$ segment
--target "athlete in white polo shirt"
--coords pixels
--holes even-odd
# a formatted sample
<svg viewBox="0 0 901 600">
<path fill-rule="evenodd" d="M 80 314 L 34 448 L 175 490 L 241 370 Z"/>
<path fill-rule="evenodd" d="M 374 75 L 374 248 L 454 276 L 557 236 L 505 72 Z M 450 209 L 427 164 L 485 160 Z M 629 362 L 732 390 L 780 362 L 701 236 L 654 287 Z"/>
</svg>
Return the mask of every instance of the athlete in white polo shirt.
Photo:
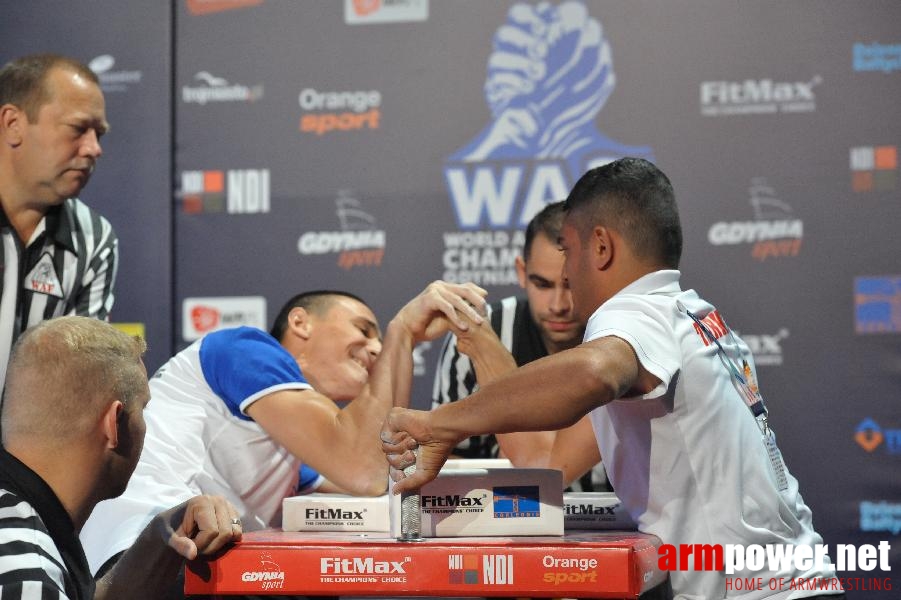
<svg viewBox="0 0 901 600">
<path fill-rule="evenodd" d="M 282 498 L 294 494 L 302 461 L 349 493 L 375 496 L 385 491 L 387 464 L 378 444 L 379 425 L 392 405 L 408 403 L 412 372 L 412 345 L 445 334 L 448 320 L 466 326 L 458 315 L 467 314 L 479 321 L 485 291 L 471 284 L 455 285 L 435 281 L 399 311 L 389 324 L 383 343 L 375 315 L 361 299 L 343 292 L 323 291 L 301 294 L 286 302 L 269 333 L 247 326 L 210 333 L 172 358 L 150 379 L 150 400 L 144 412 L 148 432 L 136 471 L 123 496 L 98 504 L 80 535 L 93 573 L 131 546 L 143 526 L 175 499 L 210 493 L 224 496 L 238 509 L 245 532 L 278 525 Z M 335 403 L 354 400 L 342 410 Z"/>
<path fill-rule="evenodd" d="M 560 241 L 577 318 L 588 321 L 583 344 L 525 365 L 511 375 L 484 386 L 468 398 L 425 412 L 394 408 L 383 426 L 382 437 L 396 481 L 395 492 L 417 488 L 432 478 L 459 441 L 475 434 L 564 428 L 590 412 L 595 440 L 590 433 L 549 447 L 550 464 L 569 471 L 584 468 L 585 445 L 597 444 L 613 487 L 641 531 L 658 536 L 664 544 L 815 546 L 823 541 L 811 525 L 811 515 L 779 453 L 757 387 L 753 361 L 745 343 L 730 330 L 714 306 L 679 286 L 682 235 L 672 187 L 666 176 L 647 160 L 625 158 L 587 172 L 568 196 Z M 670 582 L 676 598 L 707 600 L 719 598 L 794 598 L 842 595 L 841 589 L 793 589 L 790 581 L 815 578 L 838 584 L 828 555 L 818 564 L 768 566 L 761 570 L 739 569 L 728 578 L 762 578 L 762 589 L 734 589 L 723 570 L 671 570 Z M 417 472 L 407 477 L 400 470 L 412 463 L 412 449 L 420 446 Z M 771 590 L 768 582 L 781 578 L 786 585 Z"/>
</svg>

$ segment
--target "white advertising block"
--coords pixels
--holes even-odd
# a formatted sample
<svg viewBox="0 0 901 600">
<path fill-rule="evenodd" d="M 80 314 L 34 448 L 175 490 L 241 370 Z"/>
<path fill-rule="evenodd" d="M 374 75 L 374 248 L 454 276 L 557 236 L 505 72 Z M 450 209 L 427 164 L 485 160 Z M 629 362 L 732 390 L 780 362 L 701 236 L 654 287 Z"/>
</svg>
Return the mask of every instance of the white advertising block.
<svg viewBox="0 0 901 600">
<path fill-rule="evenodd" d="M 379 532 L 387 533 L 389 529 L 389 505 L 387 495 L 375 497 L 357 497 L 338 494 L 324 494 L 315 493 L 291 497 L 283 499 L 282 530 L 289 531 Z"/>
<path fill-rule="evenodd" d="M 546 535 L 563 535 L 563 512 L 562 473 L 553 469 L 503 468 L 472 469 L 454 468 L 442 470 L 437 478 L 420 489 L 421 537 L 468 537 Z M 391 494 L 389 501 L 391 512 L 391 534 L 399 538 L 401 531 L 401 496 Z"/>
<path fill-rule="evenodd" d="M 566 530 L 579 529 L 634 530 L 638 528 L 617 496 L 611 492 L 565 492 L 563 496 L 564 510 L 564 526 Z"/>
</svg>

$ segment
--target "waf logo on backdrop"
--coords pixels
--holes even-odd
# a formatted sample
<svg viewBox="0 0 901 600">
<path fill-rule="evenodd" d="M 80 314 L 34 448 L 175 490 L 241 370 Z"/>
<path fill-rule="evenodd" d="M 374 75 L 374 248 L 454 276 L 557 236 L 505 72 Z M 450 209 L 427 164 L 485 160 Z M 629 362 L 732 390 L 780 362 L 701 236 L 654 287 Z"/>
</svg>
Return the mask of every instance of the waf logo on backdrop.
<svg viewBox="0 0 901 600">
<path fill-rule="evenodd" d="M 141 70 L 134 70 L 114 69 L 116 60 L 112 55 L 106 54 L 95 57 L 87 65 L 97 76 L 99 80 L 101 89 L 105 92 L 126 92 L 131 85 L 140 84 L 143 74 Z"/>
<path fill-rule="evenodd" d="M 901 332 L 901 275 L 875 277 L 855 277 L 854 286 L 855 330 L 856 334 L 872 334 L 895 333 Z"/>
<path fill-rule="evenodd" d="M 345 23 L 354 25 L 363 24 L 374 24 L 398 22 L 424 21 L 428 19 L 428 0 L 345 0 L 344 5 Z"/>
<path fill-rule="evenodd" d="M 754 220 L 732 221 L 723 221 L 712 224 L 708 232 L 708 240 L 711 245 L 717 246 L 740 245 L 750 245 L 751 256 L 760 261 L 776 257 L 797 256 L 800 250 L 803 236 L 803 222 L 793 214 L 792 206 L 778 198 L 774 190 L 763 177 L 757 177 L 752 179 L 749 189 L 750 202 L 754 215 Z"/>
<path fill-rule="evenodd" d="M 248 326 L 267 330 L 267 308 L 266 299 L 261 296 L 247 296 L 245 297 L 193 297 L 185 298 L 182 305 L 182 336 L 185 341 L 194 341 L 213 331 L 241 326 Z"/>
<path fill-rule="evenodd" d="M 897 186 L 898 154 L 897 146 L 891 145 L 881 146 L 863 146 L 851 148 L 849 160 L 850 164 L 852 191 L 857 192 L 886 191 L 894 190 Z"/>
<path fill-rule="evenodd" d="M 448 580 L 449 584 L 492 585 L 504 586 L 514 584 L 514 556 L 510 554 L 449 554 L 448 559 Z"/>
<path fill-rule="evenodd" d="M 870 418 L 866 418 L 860 423 L 855 431 L 854 438 L 858 445 L 867 452 L 871 453 L 882 447 L 886 453 L 893 455 L 901 455 L 901 429 L 884 429 L 874 420 Z"/>
<path fill-rule="evenodd" d="M 483 129 L 446 160 L 444 171 L 447 188 L 459 228 L 464 231 L 483 230 L 467 237 L 453 231 L 444 235 L 443 279 L 456 282 L 471 281 L 480 284 L 507 285 L 516 283 L 514 261 L 521 247 L 521 239 L 506 232 L 522 228 L 545 204 L 564 199 L 575 182 L 586 170 L 628 155 L 653 160 L 651 148 L 625 145 L 604 135 L 598 128 L 597 117 L 616 85 L 612 53 L 599 21 L 590 15 L 581 2 L 567 1 L 556 7 L 546 2 L 533 5 L 521 3 L 511 6 L 506 21 L 495 33 L 484 86 L 485 98 L 491 112 L 491 120 Z"/>
<path fill-rule="evenodd" d="M 341 132 L 380 129 L 382 94 L 377 90 L 333 91 L 320 91 L 313 88 L 304 88 L 299 95 L 299 105 L 303 111 L 299 123 L 299 132 L 310 133 L 320 136 L 334 132 Z"/>
<path fill-rule="evenodd" d="M 815 89 L 824 81 L 819 74 L 806 81 L 775 81 L 771 79 L 749 79 L 742 81 L 721 80 L 700 82 L 700 103 L 702 115 L 714 117 L 723 116 L 787 113 L 808 113 L 816 110 L 816 98 Z"/>
<path fill-rule="evenodd" d="M 260 5 L 264 0 L 186 0 L 187 8 L 192 15 L 202 15 L 241 8 Z"/>
<path fill-rule="evenodd" d="M 210 213 L 247 214 L 269 213 L 271 205 L 270 190 L 270 169 L 233 169 L 225 170 L 183 171 L 181 175 L 181 188 L 178 193 L 182 201 L 182 209 L 187 214 Z"/>
<path fill-rule="evenodd" d="M 266 553 L 260 555 L 259 568 L 255 570 L 249 570 L 242 572 L 241 580 L 245 582 L 259 582 L 261 590 L 273 590 L 284 589 L 285 573 L 282 569 L 279 564 L 274 562 L 273 557 Z"/>
<path fill-rule="evenodd" d="M 215 76 L 207 71 L 200 71 L 195 74 L 193 78 L 198 85 L 192 86 L 186 85 L 182 87 L 182 102 L 189 104 L 193 103 L 203 105 L 209 102 L 254 102 L 263 97 L 263 88 L 262 84 L 251 86 L 230 83 L 224 78 Z"/>
<path fill-rule="evenodd" d="M 298 250 L 301 255 L 315 255 L 338 254 L 337 264 L 340 268 L 348 270 L 354 267 L 375 267 L 381 265 L 386 245 L 386 231 L 376 228 L 376 219 L 362 208 L 361 203 L 346 190 L 340 190 L 335 201 L 336 212 L 341 230 L 335 231 L 304 232 L 298 240 Z"/>
</svg>

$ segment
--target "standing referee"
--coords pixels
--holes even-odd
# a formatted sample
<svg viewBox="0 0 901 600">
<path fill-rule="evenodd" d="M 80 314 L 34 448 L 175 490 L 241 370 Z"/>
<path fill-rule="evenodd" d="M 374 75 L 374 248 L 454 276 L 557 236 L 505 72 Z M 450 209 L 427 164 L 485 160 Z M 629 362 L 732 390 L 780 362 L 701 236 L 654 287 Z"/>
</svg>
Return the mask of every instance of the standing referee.
<svg viewBox="0 0 901 600">
<path fill-rule="evenodd" d="M 108 129 L 103 95 L 96 75 L 84 65 L 69 58 L 50 54 L 21 57 L 8 63 L 0 71 L 0 257 L 0 387 L 4 381 L 11 347 L 25 329 L 43 320 L 62 315 L 81 315 L 107 320 L 114 300 L 112 291 L 118 263 L 117 239 L 109 222 L 76 198 L 88 181 L 102 152 L 99 140 Z"/>
</svg>

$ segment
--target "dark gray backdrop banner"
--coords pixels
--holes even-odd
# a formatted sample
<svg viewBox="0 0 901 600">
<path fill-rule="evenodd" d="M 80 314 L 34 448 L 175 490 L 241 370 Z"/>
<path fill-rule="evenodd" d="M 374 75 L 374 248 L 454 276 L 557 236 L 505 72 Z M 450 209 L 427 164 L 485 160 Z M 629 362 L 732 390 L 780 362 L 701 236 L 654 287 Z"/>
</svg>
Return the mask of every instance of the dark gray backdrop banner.
<svg viewBox="0 0 901 600">
<path fill-rule="evenodd" d="M 537 3 L 405 0 L 358 12 L 368 3 L 265 0 L 179 0 L 173 4 L 96 2 L 79 6 L 76 28 L 43 1 L 31 2 L 0 26 L 5 57 L 45 48 L 89 59 L 111 54 L 124 84 L 106 95 L 113 128 L 102 164 L 83 198 L 111 218 L 124 243 L 114 320 L 146 322 L 153 364 L 216 328 L 245 324 L 266 327 L 283 301 L 299 291 L 321 288 L 347 289 L 368 299 L 383 324 L 430 280 L 476 281 L 496 299 L 518 291 L 512 269 L 526 221 L 545 203 L 562 198 L 584 169 L 626 155 L 650 157 L 670 176 L 676 189 L 684 229 L 683 286 L 698 289 L 751 344 L 779 443 L 828 546 L 890 543 L 893 571 L 901 567 L 901 410 L 901 234 L 901 194 L 897 153 L 901 140 L 901 6 L 897 2 L 831 3 L 819 1 L 728 3 L 707 0 Z M 417 347 L 414 405 L 428 407 L 440 339 Z M 864 587 L 893 574 L 879 570 L 842 572 L 854 599 L 895 595 Z M 174 139 L 169 139 L 170 103 L 174 108 Z M 523 27 L 513 14 L 544 26 Z"/>
</svg>

